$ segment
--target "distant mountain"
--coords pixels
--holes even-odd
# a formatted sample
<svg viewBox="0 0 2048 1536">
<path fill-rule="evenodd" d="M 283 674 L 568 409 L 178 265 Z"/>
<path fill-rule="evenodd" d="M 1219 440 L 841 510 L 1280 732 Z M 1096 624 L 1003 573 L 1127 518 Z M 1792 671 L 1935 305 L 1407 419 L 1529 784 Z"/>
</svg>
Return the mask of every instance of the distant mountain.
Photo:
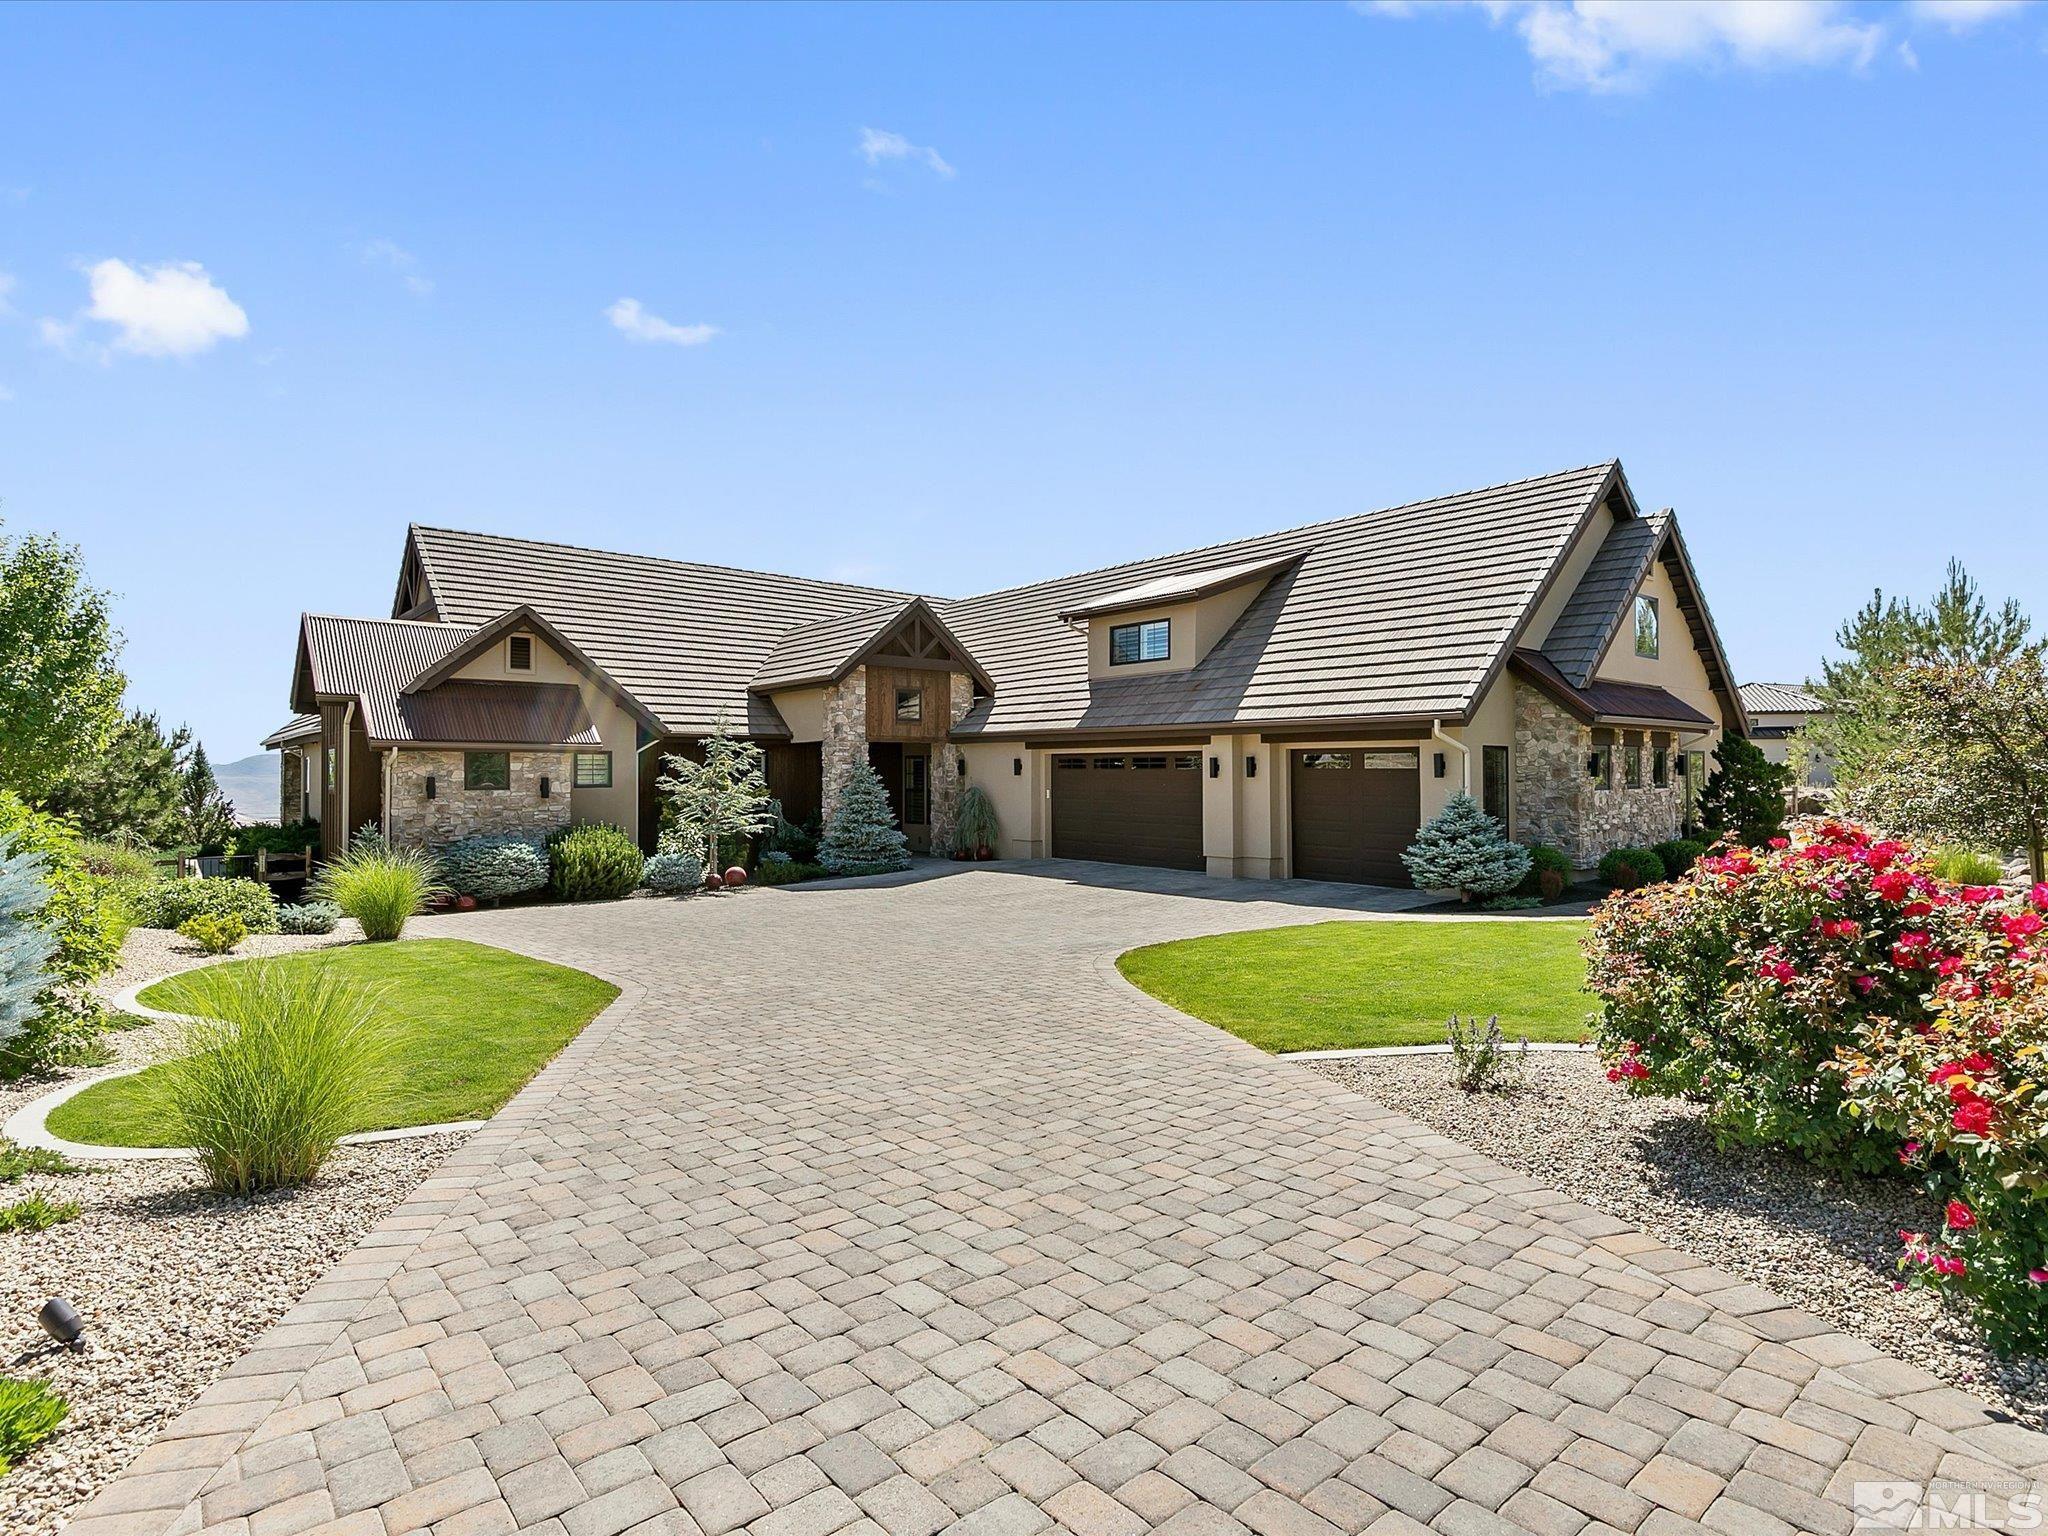
<svg viewBox="0 0 2048 1536">
<path fill-rule="evenodd" d="M 279 772 L 278 753 L 260 752 L 252 756 L 228 763 L 214 765 L 215 776 L 220 788 L 234 806 L 238 819 L 243 822 L 275 822 L 279 815 Z"/>
</svg>

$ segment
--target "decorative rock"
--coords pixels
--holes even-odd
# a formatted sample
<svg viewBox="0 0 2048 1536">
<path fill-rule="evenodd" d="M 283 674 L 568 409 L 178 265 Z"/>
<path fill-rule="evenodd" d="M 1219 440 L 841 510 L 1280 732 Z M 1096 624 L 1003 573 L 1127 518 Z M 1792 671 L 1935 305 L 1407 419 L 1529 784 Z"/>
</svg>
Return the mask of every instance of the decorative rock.
<svg viewBox="0 0 2048 1536">
<path fill-rule="evenodd" d="M 704 878 L 704 887 L 708 890 L 718 890 L 723 888 L 725 880 L 717 871 L 708 871 Z"/>
<path fill-rule="evenodd" d="M 726 870 L 723 875 L 723 882 L 728 887 L 736 887 L 743 886 L 747 880 L 747 874 L 744 868 L 738 865 L 734 865 Z"/>
</svg>

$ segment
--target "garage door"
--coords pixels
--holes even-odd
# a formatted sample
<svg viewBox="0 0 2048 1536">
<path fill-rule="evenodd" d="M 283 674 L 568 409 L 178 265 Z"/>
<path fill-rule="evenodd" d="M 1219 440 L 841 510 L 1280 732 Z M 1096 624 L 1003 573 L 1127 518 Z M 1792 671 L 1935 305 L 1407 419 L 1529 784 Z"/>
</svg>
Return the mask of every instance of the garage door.
<svg viewBox="0 0 2048 1536">
<path fill-rule="evenodd" d="M 1199 753 L 1064 755 L 1051 759 L 1052 853 L 1058 857 L 1194 870 L 1206 869 L 1202 845 L 1202 786 Z"/>
<path fill-rule="evenodd" d="M 1298 878 L 1403 886 L 1411 884 L 1400 855 L 1413 841 L 1421 821 L 1418 750 L 1344 750 L 1296 751 L 1291 756 L 1293 874 Z"/>
</svg>

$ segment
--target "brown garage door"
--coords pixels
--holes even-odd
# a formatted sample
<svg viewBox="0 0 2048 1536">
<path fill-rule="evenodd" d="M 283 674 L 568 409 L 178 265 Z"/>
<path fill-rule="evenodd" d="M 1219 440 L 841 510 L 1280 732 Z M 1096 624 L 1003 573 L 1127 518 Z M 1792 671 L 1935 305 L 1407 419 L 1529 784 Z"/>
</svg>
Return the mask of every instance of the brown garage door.
<svg viewBox="0 0 2048 1536">
<path fill-rule="evenodd" d="M 1057 857 L 1194 870 L 1203 870 L 1201 756 L 1197 753 L 1061 755 L 1051 760 L 1052 852 Z"/>
<path fill-rule="evenodd" d="M 1354 749 L 1295 751 L 1291 756 L 1293 874 L 1298 878 L 1403 886 L 1411 883 L 1399 856 L 1413 841 L 1421 820 L 1418 751 Z"/>
</svg>

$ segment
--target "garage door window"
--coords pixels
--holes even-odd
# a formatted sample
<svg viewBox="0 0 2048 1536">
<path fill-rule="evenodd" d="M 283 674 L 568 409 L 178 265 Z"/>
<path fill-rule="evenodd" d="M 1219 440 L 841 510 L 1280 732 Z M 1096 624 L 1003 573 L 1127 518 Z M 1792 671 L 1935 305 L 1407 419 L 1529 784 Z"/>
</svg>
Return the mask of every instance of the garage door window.
<svg viewBox="0 0 2048 1536">
<path fill-rule="evenodd" d="M 1372 751 L 1360 754 L 1360 766 L 1367 769 L 1406 771 L 1417 771 L 1419 764 L 1419 753 L 1415 750 Z"/>
<path fill-rule="evenodd" d="M 1093 758 L 1093 766 L 1096 771 L 1108 771 L 1122 770 L 1125 766 L 1125 759 L 1117 756 Z"/>
<path fill-rule="evenodd" d="M 1343 752 L 1309 752 L 1301 754 L 1301 764 L 1304 769 L 1328 771 L 1348 771 L 1352 766 L 1351 754 Z"/>
<path fill-rule="evenodd" d="M 1086 759 L 1078 756 L 1058 756 L 1053 759 L 1052 766 L 1058 770 L 1078 770 L 1085 769 L 1087 765 Z"/>
</svg>

